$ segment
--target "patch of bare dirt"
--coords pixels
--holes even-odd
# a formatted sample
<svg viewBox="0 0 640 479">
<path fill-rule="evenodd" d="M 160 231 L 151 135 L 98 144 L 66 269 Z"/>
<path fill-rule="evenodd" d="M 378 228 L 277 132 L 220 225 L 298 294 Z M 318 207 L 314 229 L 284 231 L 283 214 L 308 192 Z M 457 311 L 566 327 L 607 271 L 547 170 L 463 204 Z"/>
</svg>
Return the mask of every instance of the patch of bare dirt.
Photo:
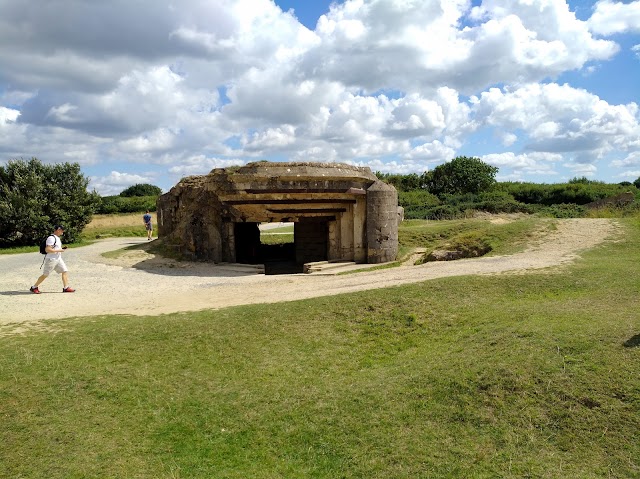
<svg viewBox="0 0 640 479">
<path fill-rule="evenodd" d="M 474 213 L 473 218 L 485 219 L 494 224 L 507 224 L 527 216 L 526 214 L 522 213 L 505 213 L 495 214 L 484 212 L 479 211 Z"/>
<path fill-rule="evenodd" d="M 45 327 L 42 320 L 58 318 L 83 317 L 108 314 L 147 315 L 220 308 L 242 304 L 273 303 L 420 282 L 448 276 L 485 274 L 523 274 L 538 271 L 549 272 L 576 259 L 580 253 L 605 242 L 620 239 L 624 230 L 614 219 L 570 219 L 557 221 L 557 227 L 533 239 L 525 251 L 507 256 L 494 256 L 426 264 L 415 266 L 408 264 L 398 267 L 337 276 L 306 274 L 264 276 L 224 265 L 172 261 L 145 251 L 146 238 L 108 239 L 83 248 L 67 250 L 65 258 L 76 294 L 61 293 L 61 280 L 54 274 L 41 285 L 42 295 L 32 295 L 28 288 L 40 274 L 38 268 L 43 258 L 37 253 L 0 256 L 0 307 L 3 312 L 0 322 L 0 334 L 12 334 Z M 105 259 L 100 253 L 138 244 L 141 249 L 131 249 L 115 259 Z"/>
</svg>

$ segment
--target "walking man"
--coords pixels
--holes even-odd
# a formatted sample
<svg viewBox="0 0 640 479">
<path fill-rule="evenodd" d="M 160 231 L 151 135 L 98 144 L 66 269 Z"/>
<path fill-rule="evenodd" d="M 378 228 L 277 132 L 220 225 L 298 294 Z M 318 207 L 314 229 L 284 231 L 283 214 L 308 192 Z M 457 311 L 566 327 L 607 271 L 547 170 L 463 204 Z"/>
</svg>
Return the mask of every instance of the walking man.
<svg viewBox="0 0 640 479">
<path fill-rule="evenodd" d="M 153 226 L 152 225 L 152 218 L 149 210 L 146 210 L 146 212 L 144 216 L 143 215 L 143 219 L 147 233 L 147 239 L 150 240 L 152 239 Z"/>
<path fill-rule="evenodd" d="M 76 291 L 69 286 L 68 271 L 67 267 L 62 258 L 62 254 L 68 247 L 62 245 L 60 236 L 64 234 L 64 227 L 61 225 L 56 225 L 52 234 L 46 239 L 46 254 L 43 265 L 43 270 L 42 275 L 38 278 L 36 282 L 29 290 L 35 294 L 40 294 L 39 286 L 49 275 L 54 270 L 61 275 L 63 284 L 63 293 L 72 293 Z"/>
</svg>

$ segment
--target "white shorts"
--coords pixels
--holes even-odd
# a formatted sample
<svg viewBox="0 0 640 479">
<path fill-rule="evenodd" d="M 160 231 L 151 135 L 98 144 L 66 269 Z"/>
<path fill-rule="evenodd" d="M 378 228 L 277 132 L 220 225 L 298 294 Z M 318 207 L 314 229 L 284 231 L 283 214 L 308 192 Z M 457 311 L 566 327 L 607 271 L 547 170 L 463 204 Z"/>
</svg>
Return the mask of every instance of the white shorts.
<svg viewBox="0 0 640 479">
<path fill-rule="evenodd" d="M 46 258 L 44 262 L 42 275 L 47 276 L 54 270 L 60 274 L 68 271 L 67 267 L 62 258 Z"/>
</svg>

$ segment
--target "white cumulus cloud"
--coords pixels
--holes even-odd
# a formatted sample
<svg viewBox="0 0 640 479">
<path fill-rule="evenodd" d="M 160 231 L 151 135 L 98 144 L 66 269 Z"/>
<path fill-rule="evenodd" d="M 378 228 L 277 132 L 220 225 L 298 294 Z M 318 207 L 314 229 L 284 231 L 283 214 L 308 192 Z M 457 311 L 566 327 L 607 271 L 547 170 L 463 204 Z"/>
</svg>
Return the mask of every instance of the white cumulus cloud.
<svg viewBox="0 0 640 479">
<path fill-rule="evenodd" d="M 341 161 L 401 172 L 420 171 L 473 149 L 472 140 L 485 139 L 478 152 L 509 169 L 525 174 L 554 175 L 565 165 L 595 165 L 603 161 L 617 169 L 640 148 L 637 99 L 629 92 L 627 100 L 616 104 L 557 78 L 566 74 L 578 79 L 602 75 L 623 46 L 638 51 L 627 39 L 619 44 L 619 35 L 637 35 L 639 1 L 598 0 L 587 20 L 581 20 L 565 0 L 349 0 L 333 3 L 311 31 L 270 0 L 185 0 L 179 3 L 162 0 L 91 2 L 32 0 L 27 2 L 0 1 L 0 159 L 36 156 L 45 162 L 76 161 L 87 168 L 129 172 L 132 164 L 147 172 L 139 176 L 168 183 L 181 175 L 207 171 L 216 166 L 273 158 L 297 161 Z M 100 172 L 94 181 L 106 189 L 119 186 L 117 175 Z"/>
<path fill-rule="evenodd" d="M 610 35 L 629 31 L 640 32 L 640 1 L 637 0 L 626 3 L 607 0 L 599 0 L 595 5 L 593 14 L 588 21 L 589 29 L 597 34 L 604 35 Z"/>
<path fill-rule="evenodd" d="M 118 194 L 128 187 L 137 184 L 153 183 L 154 178 L 150 175 L 143 175 L 123 173 L 116 171 L 112 171 L 109 175 L 100 177 L 96 176 L 89 176 L 89 187 L 96 190 L 103 196 L 116 195 Z"/>
</svg>

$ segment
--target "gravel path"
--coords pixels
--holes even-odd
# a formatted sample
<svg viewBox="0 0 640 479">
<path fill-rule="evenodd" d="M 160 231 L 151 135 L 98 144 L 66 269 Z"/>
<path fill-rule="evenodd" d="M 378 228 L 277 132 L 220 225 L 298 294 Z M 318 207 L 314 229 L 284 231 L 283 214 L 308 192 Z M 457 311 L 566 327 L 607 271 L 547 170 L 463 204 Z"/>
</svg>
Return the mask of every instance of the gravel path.
<svg viewBox="0 0 640 479">
<path fill-rule="evenodd" d="M 220 308 L 234 305 L 278 302 L 344 293 L 424 281 L 449 276 L 509 273 L 520 273 L 558 266 L 575 260 L 580 252 L 621 236 L 624 230 L 614 221 L 607 219 L 559 219 L 557 230 L 535 241 L 526 251 L 508 256 L 496 256 L 402 267 L 337 276 L 306 274 L 268 276 L 238 272 L 224 266 L 200 263 L 178 263 L 157 258 L 142 251 L 134 251 L 117 260 L 106 260 L 100 253 L 146 242 L 142 239 L 123 238 L 104 240 L 86 247 L 67 250 L 65 260 L 70 270 L 71 285 L 77 289 L 76 293 L 63 295 L 59 275 L 53 274 L 39 287 L 44 294 L 32 295 L 28 289 L 38 276 L 42 257 L 39 253 L 0 256 L 0 311 L 0 335 L 17 333 L 29 329 L 46 328 L 43 319 L 79 317 L 109 314 L 147 315 Z"/>
</svg>

